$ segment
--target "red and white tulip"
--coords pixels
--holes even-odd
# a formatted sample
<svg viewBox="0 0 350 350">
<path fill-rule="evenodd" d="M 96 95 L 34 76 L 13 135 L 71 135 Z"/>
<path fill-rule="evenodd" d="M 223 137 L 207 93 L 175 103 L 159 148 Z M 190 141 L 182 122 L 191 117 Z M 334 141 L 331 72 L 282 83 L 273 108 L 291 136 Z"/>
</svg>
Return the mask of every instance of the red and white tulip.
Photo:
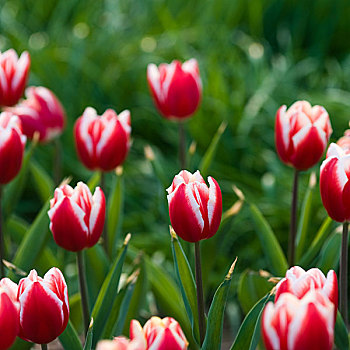
<svg viewBox="0 0 350 350">
<path fill-rule="evenodd" d="M 199 71 L 198 64 L 195 59 L 190 59 L 182 64 L 176 60 L 169 64 L 164 63 L 160 64 L 159 68 L 154 64 L 149 64 L 147 70 L 147 77 L 150 89 L 156 106 L 159 111 L 165 118 L 172 119 L 182 119 L 187 118 L 193 115 L 197 109 L 201 99 L 202 87 Z"/>
<path fill-rule="evenodd" d="M 299 170 L 305 170 L 315 165 L 321 158 L 327 146 L 332 130 L 328 114 L 324 107 L 316 105 L 312 107 L 308 101 L 296 101 L 289 109 L 284 105 L 280 107 L 276 114 L 275 131 L 275 139 L 277 151 L 280 158 L 283 162 Z"/>
<path fill-rule="evenodd" d="M 203 239 L 207 239 L 213 236 L 217 231 L 221 222 L 222 210 L 222 197 L 220 187 L 214 178 L 208 177 L 209 188 L 206 184 L 199 171 L 197 171 L 193 174 L 183 169 L 174 179 L 171 186 L 167 189 L 168 195 L 169 212 L 171 223 L 177 235 L 183 239 L 190 242 L 197 242 Z"/>
<path fill-rule="evenodd" d="M 26 89 L 26 99 L 22 101 L 17 105 L 8 109 L 6 109 L 14 114 L 18 115 L 21 120 L 23 132 L 28 138 L 33 138 L 35 132 L 39 132 L 39 140 L 43 142 L 49 141 L 60 135 L 64 129 L 66 116 L 65 117 L 65 112 L 58 98 L 47 88 L 39 86 L 40 87 L 30 87 Z"/>
<path fill-rule="evenodd" d="M 117 115 L 115 111 L 111 109 L 107 109 L 100 117 L 94 108 L 87 107 L 82 116 L 77 119 L 74 129 L 75 142 L 78 155 L 83 164 L 88 168 L 92 170 L 98 169 L 105 171 L 111 171 L 123 163 L 128 153 L 130 146 L 130 139 L 131 127 L 130 112 L 126 110 Z"/>
<path fill-rule="evenodd" d="M 289 293 L 285 293 L 281 294 L 276 303 L 269 302 L 264 309 L 262 319 L 262 331 L 264 343 L 267 350 L 298 350 L 302 349 L 315 350 L 330 350 L 333 348 L 334 332 L 334 305 L 321 291 L 311 290 L 300 299 Z"/>
<path fill-rule="evenodd" d="M 75 252 L 95 245 L 99 239 L 102 233 L 105 219 L 106 204 L 104 194 L 100 187 L 96 188 L 94 195 L 92 195 L 87 185 L 80 181 L 74 189 L 68 185 L 63 185 L 55 190 L 54 197 L 50 202 L 51 209 L 48 212 L 50 220 L 50 229 L 57 244 L 67 250 Z"/>
<path fill-rule="evenodd" d="M 17 300 L 17 285 L 7 278 L 0 279 L 0 350 L 5 350 L 9 349 L 14 342 L 18 334 L 19 330 L 19 304 Z"/>
<path fill-rule="evenodd" d="M 56 268 L 52 268 L 45 274 L 44 278 L 39 277 L 36 271 L 32 270 L 28 276 L 20 280 L 18 287 L 18 298 L 20 305 L 20 329 L 19 336 L 25 340 L 40 344 L 46 344 L 52 341 L 60 335 L 65 329 L 67 325 L 69 317 L 69 307 L 67 286 L 64 278 L 60 270 Z"/>
<path fill-rule="evenodd" d="M 2 185 L 11 181 L 19 172 L 21 168 L 26 140 L 26 136 L 22 135 L 21 123 L 18 117 L 8 112 L 2 112 L 0 115 L 0 184 Z"/>
<path fill-rule="evenodd" d="M 0 106 L 12 106 L 17 103 L 23 94 L 26 84 L 28 76 L 30 65 L 30 56 L 28 52 L 24 51 L 19 58 L 15 50 L 10 49 L 2 53 L 0 51 Z"/>
<path fill-rule="evenodd" d="M 343 150 L 346 154 L 350 154 L 350 129 L 349 129 L 344 132 L 344 136 L 340 138 L 337 142 L 337 145 L 343 149 Z M 328 158 L 328 154 L 327 152 L 327 156 Z"/>
</svg>

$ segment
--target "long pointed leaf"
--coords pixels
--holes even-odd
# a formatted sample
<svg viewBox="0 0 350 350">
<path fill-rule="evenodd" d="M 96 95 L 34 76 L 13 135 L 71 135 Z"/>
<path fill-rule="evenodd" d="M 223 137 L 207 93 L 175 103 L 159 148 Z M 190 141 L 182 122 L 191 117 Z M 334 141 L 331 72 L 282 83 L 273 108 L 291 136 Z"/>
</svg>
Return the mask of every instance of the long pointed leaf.
<svg viewBox="0 0 350 350">
<path fill-rule="evenodd" d="M 342 234 L 341 232 L 334 232 L 327 240 L 322 248 L 319 261 L 317 265 L 323 272 L 327 273 L 331 269 L 336 269 L 339 263 L 341 246 Z"/>
<path fill-rule="evenodd" d="M 91 319 L 91 320 L 86 337 L 84 348 L 84 350 L 90 350 L 92 349 L 93 331 L 93 319 Z"/>
<path fill-rule="evenodd" d="M 31 174 L 34 180 L 35 186 L 35 188 L 42 201 L 42 202 L 46 202 L 51 196 L 53 192 L 54 188 L 54 184 L 52 179 L 51 178 L 43 168 L 36 162 L 32 160 L 30 163 L 30 168 Z"/>
<path fill-rule="evenodd" d="M 64 349 L 77 350 L 83 350 L 83 348 L 77 333 L 74 327 L 71 322 L 69 320 L 67 326 L 65 330 L 59 337 L 59 339 Z"/>
<path fill-rule="evenodd" d="M 349 348 L 349 337 L 347 329 L 341 315 L 339 311 L 338 310 L 337 315 L 336 322 L 334 332 L 335 344 L 338 350 L 348 350 Z"/>
</svg>

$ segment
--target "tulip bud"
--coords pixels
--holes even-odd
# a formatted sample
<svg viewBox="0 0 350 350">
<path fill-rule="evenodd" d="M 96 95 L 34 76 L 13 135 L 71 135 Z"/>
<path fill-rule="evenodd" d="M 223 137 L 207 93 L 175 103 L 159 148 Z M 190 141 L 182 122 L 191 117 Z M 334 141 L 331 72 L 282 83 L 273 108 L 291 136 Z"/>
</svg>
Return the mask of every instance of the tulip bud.
<svg viewBox="0 0 350 350">
<path fill-rule="evenodd" d="M 65 124 L 65 112 L 60 102 L 52 91 L 44 87 L 31 87 L 27 88 L 25 93 L 27 99 L 22 101 L 18 105 L 6 109 L 14 114 L 18 115 L 22 123 L 23 134 L 32 139 L 35 132 L 39 132 L 39 140 L 43 142 L 49 141 L 61 134 Z"/>
<path fill-rule="evenodd" d="M 310 103 L 306 101 L 296 101 L 289 109 L 284 105 L 280 107 L 276 114 L 275 133 L 275 139 L 277 151 L 280 158 L 283 162 L 294 167 L 298 170 L 306 170 L 313 166 L 319 161 L 327 146 L 332 130 L 328 114 L 323 107 L 318 105 L 311 107 Z"/>
<path fill-rule="evenodd" d="M 207 239 L 213 236 L 217 231 L 220 224 L 222 212 L 222 197 L 220 187 L 214 178 L 208 176 L 209 188 L 206 184 L 198 170 L 193 174 L 183 169 L 174 179 L 172 185 L 167 189 L 168 195 L 169 212 L 171 223 L 176 233 L 183 239 L 190 242 L 197 242 L 203 239 Z"/>
<path fill-rule="evenodd" d="M 9 349 L 14 342 L 18 334 L 19 330 L 19 304 L 17 301 L 17 285 L 7 278 L 0 279 L 0 350 L 4 350 Z"/>
<path fill-rule="evenodd" d="M 28 75 L 30 64 L 30 57 L 28 52 L 24 51 L 21 55 L 19 59 L 17 54 L 13 48 L 2 53 L 0 51 L 0 106 L 11 106 L 17 103 L 23 94 L 25 87 Z"/>
<path fill-rule="evenodd" d="M 156 106 L 161 114 L 168 119 L 183 119 L 192 116 L 198 107 L 201 97 L 202 86 L 199 71 L 198 64 L 195 59 L 190 59 L 182 64 L 176 60 L 169 64 L 162 63 L 159 68 L 154 64 L 149 64 L 147 70 L 147 77 L 150 89 Z"/>
<path fill-rule="evenodd" d="M 302 349 L 315 350 L 331 350 L 333 346 L 334 326 L 334 304 L 320 291 L 313 290 L 305 294 L 303 298 L 299 299 L 295 296 L 289 293 L 284 293 L 280 296 L 275 304 L 269 302 L 264 309 L 262 319 L 262 330 L 264 343 L 267 350 L 298 350 Z"/>
<path fill-rule="evenodd" d="M 332 143 L 327 152 L 327 158 L 323 162 L 320 169 L 320 191 L 323 204 L 329 216 L 334 220 L 339 222 L 350 221 L 350 183 L 348 179 L 350 176 L 350 155 L 335 143 Z"/>
<path fill-rule="evenodd" d="M 94 195 L 92 195 L 87 185 L 80 181 L 74 189 L 67 184 L 55 189 L 54 197 L 50 202 L 51 209 L 48 212 L 50 220 L 50 229 L 57 244 L 67 250 L 76 252 L 95 245 L 99 239 L 102 233 L 105 219 L 105 197 L 103 192 L 100 187 L 96 188 Z"/>
<path fill-rule="evenodd" d="M 126 110 L 117 115 L 115 111 L 111 109 L 107 109 L 102 116 L 98 116 L 95 108 L 87 107 L 82 116 L 78 118 L 75 124 L 74 131 L 76 148 L 80 159 L 86 167 L 92 170 L 97 169 L 105 171 L 110 171 L 122 164 L 126 157 L 130 147 L 130 135 L 131 131 L 130 112 Z"/>
<path fill-rule="evenodd" d="M 56 338 L 63 332 L 67 325 L 69 317 L 69 307 L 67 287 L 65 280 L 60 270 L 56 268 L 52 268 L 45 274 L 44 278 L 39 277 L 36 271 L 32 270 L 28 276 L 20 280 L 18 287 L 18 297 L 20 304 L 20 331 L 19 336 L 25 340 L 40 344 L 46 344 L 52 341 Z"/>
<path fill-rule="evenodd" d="M 338 283 L 336 274 L 334 270 L 329 271 L 326 278 L 322 271 L 317 268 L 313 268 L 306 271 L 298 266 L 294 266 L 287 271 L 285 277 L 276 285 L 276 290 L 275 303 L 283 293 L 291 293 L 299 299 L 303 298 L 304 295 L 311 290 L 318 290 L 323 292 L 334 305 L 334 322 L 336 319 L 338 304 Z"/>
<path fill-rule="evenodd" d="M 0 184 L 5 184 L 9 182 L 17 175 L 21 168 L 26 140 L 26 137 L 22 133 L 20 119 L 8 112 L 2 112 L 0 115 Z"/>
</svg>

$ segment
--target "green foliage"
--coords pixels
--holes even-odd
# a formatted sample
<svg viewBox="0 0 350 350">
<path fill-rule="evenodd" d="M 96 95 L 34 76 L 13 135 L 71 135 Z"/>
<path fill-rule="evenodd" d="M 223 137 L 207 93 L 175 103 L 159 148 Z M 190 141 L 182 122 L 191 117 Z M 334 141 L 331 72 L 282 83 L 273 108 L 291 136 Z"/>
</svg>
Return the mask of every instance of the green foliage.
<svg viewBox="0 0 350 350">
<path fill-rule="evenodd" d="M 83 350 L 80 340 L 76 331 L 70 321 L 69 321 L 67 326 L 63 333 L 59 336 L 59 339 L 64 348 L 64 349 L 79 350 Z"/>
<path fill-rule="evenodd" d="M 334 334 L 334 339 L 336 347 L 340 350 L 348 350 L 349 348 L 349 334 L 341 315 L 339 311 L 338 311 L 335 325 Z"/>
</svg>

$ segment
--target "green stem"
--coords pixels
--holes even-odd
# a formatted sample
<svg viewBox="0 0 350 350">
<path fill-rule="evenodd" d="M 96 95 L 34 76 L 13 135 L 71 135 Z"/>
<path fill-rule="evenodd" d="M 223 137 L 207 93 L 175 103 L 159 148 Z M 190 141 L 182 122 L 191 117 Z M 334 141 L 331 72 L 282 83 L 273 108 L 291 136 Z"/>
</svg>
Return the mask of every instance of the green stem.
<svg viewBox="0 0 350 350">
<path fill-rule="evenodd" d="M 196 275 L 197 297 L 198 313 L 199 323 L 200 345 L 202 345 L 204 340 L 206 328 L 205 324 L 204 303 L 203 287 L 202 276 L 201 265 L 200 248 L 200 244 L 199 242 L 195 242 L 195 267 Z"/>
<path fill-rule="evenodd" d="M 186 169 L 186 137 L 184 125 L 184 122 L 180 121 L 178 122 L 179 130 L 179 157 L 181 169 L 184 170 Z"/>
<path fill-rule="evenodd" d="M 90 319 L 89 309 L 88 298 L 87 286 L 86 282 L 85 271 L 84 254 L 83 251 L 78 251 L 77 254 L 77 262 L 78 268 L 79 282 L 81 297 L 83 316 L 84 327 L 85 335 L 87 332 L 89 327 Z"/>
<path fill-rule="evenodd" d="M 349 223 L 344 221 L 343 225 L 342 242 L 341 248 L 340 269 L 340 311 L 342 315 L 345 325 L 348 326 L 348 303 L 347 299 L 348 291 L 348 282 L 347 278 L 348 274 L 348 233 Z"/>
<path fill-rule="evenodd" d="M 296 238 L 297 222 L 297 211 L 298 189 L 298 179 L 299 171 L 295 170 L 294 176 L 293 191 L 292 199 L 291 212 L 290 226 L 289 247 L 288 245 L 289 264 L 290 266 L 294 266 L 295 256 L 295 242 Z"/>
<path fill-rule="evenodd" d="M 108 254 L 108 246 L 109 242 L 108 242 L 107 223 L 107 210 L 106 212 L 105 221 L 103 229 L 102 236 L 103 246 L 106 253 Z M 105 179 L 105 172 L 103 171 L 101 171 L 100 184 L 100 186 L 106 197 L 107 200 L 107 195 Z"/>
<path fill-rule="evenodd" d="M 47 350 L 48 348 L 47 344 L 41 344 L 41 349 L 43 350 Z"/>
<path fill-rule="evenodd" d="M 2 188 L 0 185 L 0 279 L 4 277 L 5 277 L 5 270 L 3 262 L 4 256 L 5 258 L 4 249 L 4 239 L 3 235 L 2 218 Z"/>
</svg>

